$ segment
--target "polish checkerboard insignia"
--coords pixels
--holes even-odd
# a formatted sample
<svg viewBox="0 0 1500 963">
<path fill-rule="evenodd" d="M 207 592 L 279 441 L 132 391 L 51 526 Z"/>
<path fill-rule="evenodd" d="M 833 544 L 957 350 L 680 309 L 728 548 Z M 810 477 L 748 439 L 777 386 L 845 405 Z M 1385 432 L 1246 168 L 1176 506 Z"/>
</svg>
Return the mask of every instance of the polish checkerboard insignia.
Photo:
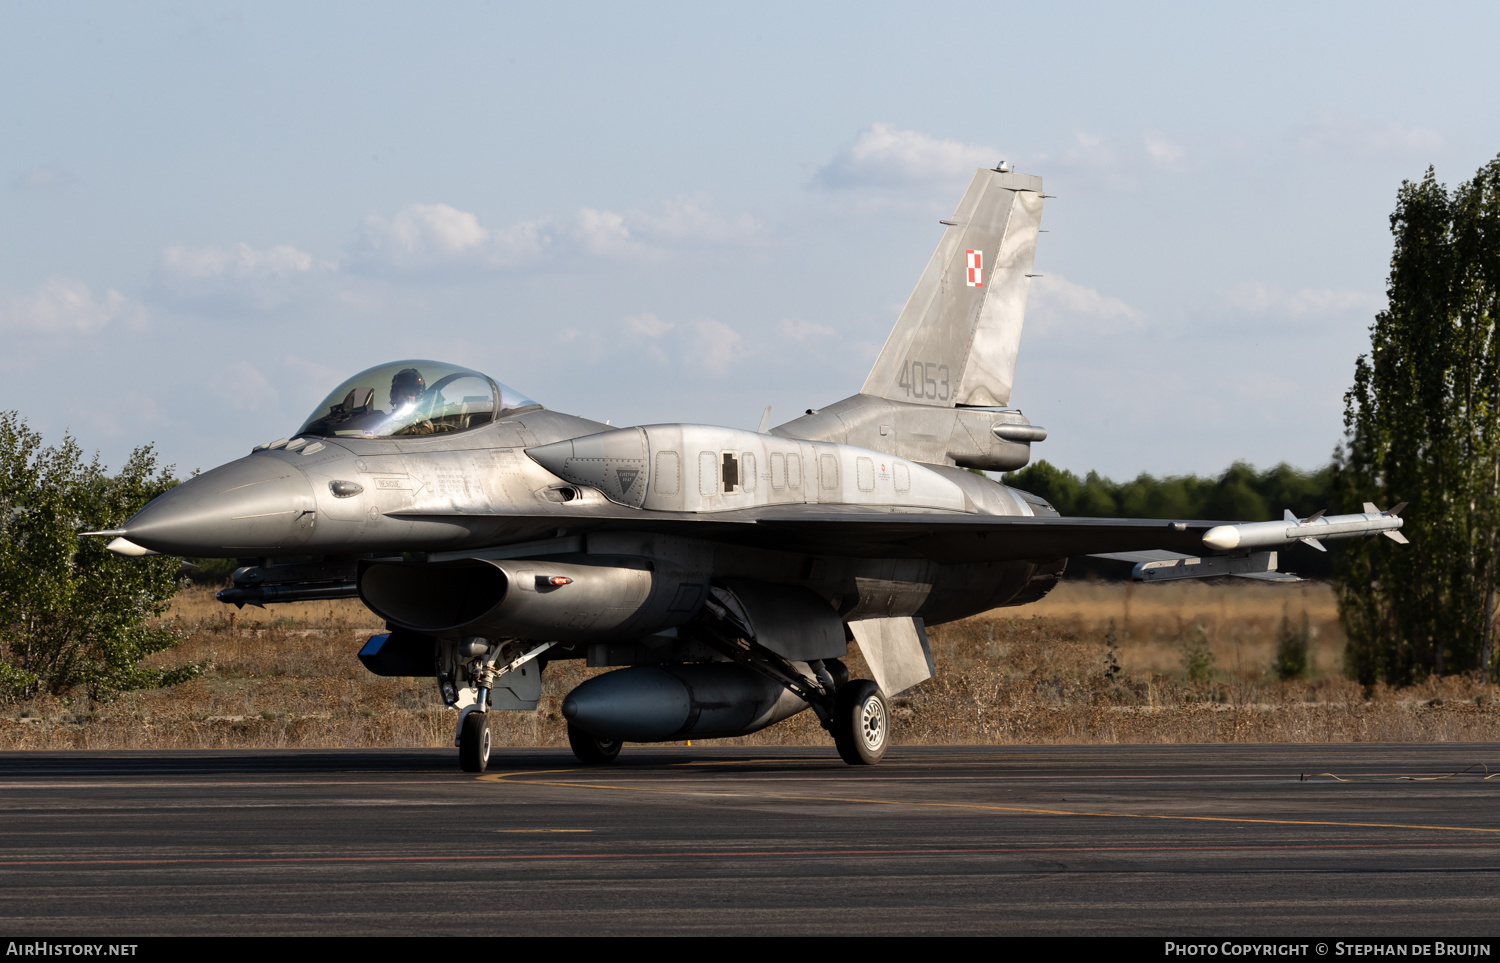
<svg viewBox="0 0 1500 963">
<path fill-rule="evenodd" d="M 967 262 L 967 286 L 974 287 L 983 287 L 982 251 L 977 250 L 966 250 Z"/>
</svg>

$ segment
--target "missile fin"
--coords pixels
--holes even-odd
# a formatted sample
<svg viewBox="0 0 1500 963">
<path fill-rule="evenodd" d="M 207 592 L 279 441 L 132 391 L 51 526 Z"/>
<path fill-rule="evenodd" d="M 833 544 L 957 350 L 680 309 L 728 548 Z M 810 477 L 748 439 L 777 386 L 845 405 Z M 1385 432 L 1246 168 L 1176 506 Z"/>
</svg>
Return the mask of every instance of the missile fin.
<svg viewBox="0 0 1500 963">
<path fill-rule="evenodd" d="M 1407 506 L 1408 502 L 1402 502 L 1382 514 L 1390 516 L 1396 516 Z"/>
<path fill-rule="evenodd" d="M 1320 551 L 1326 552 L 1327 550 L 1318 538 L 1309 536 L 1298 540 Z"/>
<path fill-rule="evenodd" d="M 1381 534 L 1383 534 L 1400 544 L 1409 544 L 1409 540 L 1402 534 L 1398 531 L 1394 530 L 1387 530 Z"/>
<path fill-rule="evenodd" d="M 1363 513 L 1368 514 L 1380 514 L 1381 510 L 1373 503 L 1367 501 L 1363 503 Z"/>
<path fill-rule="evenodd" d="M 1326 513 L 1327 509 L 1320 509 L 1306 518 L 1302 520 L 1303 525 L 1314 522 L 1323 517 Z"/>
<path fill-rule="evenodd" d="M 1295 524 L 1299 522 L 1299 521 L 1296 515 L 1288 509 L 1284 509 L 1284 513 L 1283 522 Z"/>
</svg>

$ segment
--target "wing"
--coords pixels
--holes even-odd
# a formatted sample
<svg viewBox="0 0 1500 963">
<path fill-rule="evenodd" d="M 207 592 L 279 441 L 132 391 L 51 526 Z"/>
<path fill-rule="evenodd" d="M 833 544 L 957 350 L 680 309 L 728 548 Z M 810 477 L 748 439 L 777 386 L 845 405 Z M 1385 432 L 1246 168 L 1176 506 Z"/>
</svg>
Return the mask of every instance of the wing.
<svg viewBox="0 0 1500 963">
<path fill-rule="evenodd" d="M 1058 558 L 1093 554 L 1162 550 L 1197 554 L 1203 551 L 1202 535 L 1220 523 L 1209 521 L 1157 520 L 1042 516 L 1004 516 L 933 512 L 840 510 L 817 506 L 781 507 L 711 514 L 652 512 L 613 508 L 574 515 L 473 515 L 464 513 L 396 512 L 393 516 L 426 520 L 511 522 L 517 530 L 566 529 L 569 534 L 629 530 L 702 538 L 755 547 L 844 556 L 925 558 L 941 564 Z"/>
</svg>

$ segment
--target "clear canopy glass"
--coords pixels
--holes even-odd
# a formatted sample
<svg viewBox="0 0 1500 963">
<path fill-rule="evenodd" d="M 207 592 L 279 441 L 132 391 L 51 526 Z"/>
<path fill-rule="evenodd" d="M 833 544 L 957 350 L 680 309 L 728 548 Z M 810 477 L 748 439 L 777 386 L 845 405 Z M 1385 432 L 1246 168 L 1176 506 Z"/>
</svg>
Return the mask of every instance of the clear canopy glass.
<svg viewBox="0 0 1500 963">
<path fill-rule="evenodd" d="M 432 434 L 468 430 L 488 423 L 505 411 L 535 405 L 534 401 L 476 371 L 445 363 L 422 360 L 403 360 L 371 368 L 345 381 L 329 394 L 301 427 L 297 434 L 321 436 L 377 437 Z"/>
</svg>

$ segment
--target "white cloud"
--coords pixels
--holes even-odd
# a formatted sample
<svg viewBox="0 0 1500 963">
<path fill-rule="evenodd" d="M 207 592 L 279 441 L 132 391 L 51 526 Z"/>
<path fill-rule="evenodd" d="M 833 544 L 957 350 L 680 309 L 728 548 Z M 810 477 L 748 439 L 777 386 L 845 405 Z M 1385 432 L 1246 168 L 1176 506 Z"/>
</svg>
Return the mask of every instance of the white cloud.
<svg viewBox="0 0 1500 963">
<path fill-rule="evenodd" d="M 1043 333 L 1058 327 L 1086 326 L 1095 331 L 1120 328 L 1137 329 L 1143 325 L 1144 318 L 1141 312 L 1119 299 L 1102 294 L 1096 290 L 1070 281 L 1055 272 L 1033 279 L 1029 292 L 1026 326 L 1036 333 Z"/>
<path fill-rule="evenodd" d="M 834 189 L 869 186 L 892 186 L 961 180 L 971 175 L 976 167 L 993 167 L 1005 155 L 991 147 L 971 145 L 952 140 L 941 140 L 916 131 L 898 129 L 889 123 L 876 123 L 858 133 L 853 143 L 840 150 L 830 162 L 816 172 L 813 178 L 814 185 L 826 189 Z"/>
<path fill-rule="evenodd" d="M 215 247 L 192 248 L 174 244 L 164 249 L 157 273 L 158 286 L 170 297 L 186 301 L 246 304 L 261 309 L 276 308 L 296 296 L 307 279 L 333 272 L 337 266 L 289 245 L 278 245 L 258 250 L 242 242 L 225 248 Z"/>
<path fill-rule="evenodd" d="M 624 215 L 612 212 L 586 208 L 578 211 L 568 233 L 586 253 L 608 257 L 617 257 L 638 253 L 642 246 L 634 241 L 624 223 Z"/>
<path fill-rule="evenodd" d="M 1446 149 L 1446 140 L 1440 133 L 1429 128 L 1404 126 L 1398 123 L 1374 124 L 1323 114 L 1296 136 L 1296 142 L 1303 151 L 1311 153 L 1325 153 L 1365 160 L 1394 156 L 1404 158 L 1428 159 Z"/>
<path fill-rule="evenodd" d="M 455 263 L 490 263 L 502 254 L 524 258 L 539 250 L 540 242 L 535 225 L 520 225 L 503 235 L 499 244 L 492 246 L 492 233 L 480 225 L 477 215 L 440 203 L 436 204 L 410 204 L 388 219 L 374 214 L 366 218 L 358 246 L 361 257 L 398 270 L 420 270 Z"/>
<path fill-rule="evenodd" d="M 1185 153 L 1183 147 L 1158 135 L 1148 133 L 1144 138 L 1144 143 L 1147 153 L 1155 164 L 1168 170 L 1180 170 Z"/>
<path fill-rule="evenodd" d="M 836 333 L 833 328 L 815 323 L 788 318 L 783 320 L 778 324 L 782 335 L 794 341 L 803 342 L 813 338 L 829 337 Z"/>
<path fill-rule="evenodd" d="M 688 243 L 728 243 L 753 235 L 760 227 L 749 215 L 730 217 L 715 212 L 703 197 L 680 197 L 667 202 L 661 213 L 637 212 L 626 214 L 604 209 L 582 208 L 568 216 L 548 216 L 499 228 L 484 226 L 477 215 L 445 204 L 411 204 L 390 218 L 374 215 L 367 217 L 360 235 L 350 251 L 349 267 L 360 272 L 431 273 L 534 270 L 565 263 L 579 256 L 617 260 L 637 259 L 657 255 L 659 248 Z"/>
<path fill-rule="evenodd" d="M 1072 171 L 1085 175 L 1085 181 L 1100 183 L 1111 190 L 1132 191 L 1140 189 L 1135 170 L 1145 160 L 1134 147 L 1120 149 L 1103 135 L 1077 130 L 1060 152 L 1040 154 L 1030 163 L 1043 166 L 1050 171 Z M 1156 154 L 1167 157 L 1172 155 L 1175 145 L 1163 140 L 1156 142 Z M 1156 164 L 1162 161 L 1147 146 L 1146 153 Z"/>
<path fill-rule="evenodd" d="M 403 273 L 443 273 L 455 271 L 508 271 L 541 268 L 573 254 L 607 258 L 626 258 L 646 253 L 646 247 L 634 238 L 623 214 L 586 207 L 565 218 L 545 217 L 495 229 L 482 225 L 477 215 L 445 204 L 411 204 L 390 218 L 373 215 L 367 218 L 359 238 L 351 250 L 351 265 L 355 270 Z"/>
<path fill-rule="evenodd" d="M 193 280 L 225 278 L 248 279 L 281 278 L 292 277 L 311 270 L 318 266 L 312 255 L 287 245 L 280 245 L 259 251 L 242 242 L 228 248 L 187 248 L 180 245 L 170 245 L 164 250 L 161 265 L 163 272 L 176 279 Z"/>
<path fill-rule="evenodd" d="M 141 306 L 111 288 L 98 298 L 83 281 L 62 276 L 52 276 L 32 293 L 10 297 L 0 304 L 0 330 L 46 334 L 93 334 L 113 323 L 124 323 L 134 326 L 144 322 L 145 312 Z"/>
<path fill-rule="evenodd" d="M 626 328 L 633 333 L 652 338 L 658 338 L 676 325 L 672 322 L 664 321 L 654 314 L 646 313 L 640 315 L 632 316 L 625 319 Z"/>
<path fill-rule="evenodd" d="M 216 367 L 214 380 L 208 385 L 209 390 L 232 409 L 243 411 L 275 410 L 279 397 L 278 392 L 259 369 L 245 361 L 235 361 Z"/>
<path fill-rule="evenodd" d="M 760 225 L 753 217 L 746 214 L 733 217 L 723 215 L 713 210 L 706 197 L 700 195 L 675 198 L 666 202 L 664 212 L 658 215 L 646 213 L 635 216 L 639 233 L 651 239 L 666 242 L 703 241 L 722 243 L 744 239 L 759 233 Z"/>
<path fill-rule="evenodd" d="M 1293 317 L 1319 316 L 1350 311 L 1373 314 L 1385 308 L 1387 302 L 1383 295 L 1350 290 L 1318 289 L 1304 289 L 1290 292 L 1259 282 L 1248 282 L 1223 291 L 1223 297 L 1228 306 L 1244 313 L 1262 315 L 1282 315 Z"/>
<path fill-rule="evenodd" d="M 73 174 L 59 164 L 47 164 L 35 166 L 17 176 L 12 183 L 14 189 L 20 191 L 44 190 L 65 187 L 75 184 L 78 180 Z"/>
<path fill-rule="evenodd" d="M 727 370 L 730 364 L 743 353 L 743 343 L 741 335 L 727 324 L 711 319 L 702 319 L 691 323 L 694 333 L 688 359 L 689 363 L 715 373 L 721 373 Z"/>
<path fill-rule="evenodd" d="M 1073 141 L 1064 151 L 1061 158 L 1064 164 L 1077 167 L 1113 169 L 1119 166 L 1118 158 L 1115 150 L 1102 136 L 1080 131 L 1075 133 Z"/>
</svg>

